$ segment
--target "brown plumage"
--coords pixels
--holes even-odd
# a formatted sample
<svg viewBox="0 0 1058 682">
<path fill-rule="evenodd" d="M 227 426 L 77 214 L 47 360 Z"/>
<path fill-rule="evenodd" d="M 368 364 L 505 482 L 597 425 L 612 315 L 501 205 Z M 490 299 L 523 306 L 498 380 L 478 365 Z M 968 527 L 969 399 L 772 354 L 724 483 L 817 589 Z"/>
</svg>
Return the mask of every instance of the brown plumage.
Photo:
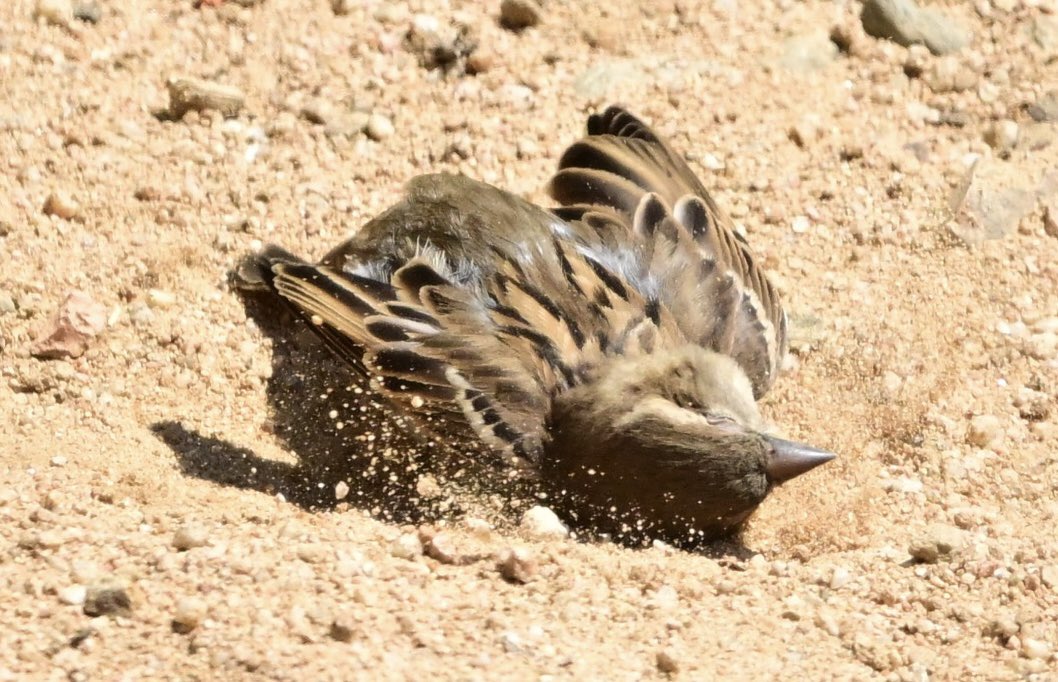
<svg viewBox="0 0 1058 682">
<path fill-rule="evenodd" d="M 777 294 L 743 240 L 684 161 L 646 125 L 623 109 L 612 107 L 588 120 L 588 136 L 566 150 L 549 188 L 559 207 L 547 211 L 497 188 L 459 176 L 439 174 L 413 178 L 402 201 L 372 221 L 313 266 L 273 246 L 250 258 L 243 270 L 245 282 L 271 288 L 301 314 L 331 348 L 406 412 L 447 443 L 480 443 L 514 465 L 532 467 L 549 488 L 554 505 L 574 520 L 601 531 L 682 541 L 719 536 L 738 528 L 774 486 L 833 458 L 831 454 L 764 434 L 755 402 L 772 385 L 786 349 L 786 319 Z"/>
</svg>

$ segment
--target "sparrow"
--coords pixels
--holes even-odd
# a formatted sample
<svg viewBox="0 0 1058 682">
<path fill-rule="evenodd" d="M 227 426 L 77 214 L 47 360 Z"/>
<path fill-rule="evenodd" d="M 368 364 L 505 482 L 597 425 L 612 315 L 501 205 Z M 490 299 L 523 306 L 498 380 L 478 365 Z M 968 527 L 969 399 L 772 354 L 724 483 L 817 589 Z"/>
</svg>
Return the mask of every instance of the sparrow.
<svg viewBox="0 0 1058 682">
<path fill-rule="evenodd" d="M 787 320 L 778 293 L 745 241 L 684 160 L 644 122 L 621 107 L 613 106 L 587 120 L 587 135 L 565 150 L 548 188 L 556 206 L 544 209 L 505 191 L 463 176 L 441 173 L 412 178 L 401 200 L 313 264 L 273 245 L 247 257 L 239 271 L 243 286 L 270 290 L 288 304 L 332 350 L 400 414 L 413 418 L 431 437 L 455 448 L 477 448 L 514 467 L 531 470 L 542 481 L 549 504 L 576 525 L 614 537 L 648 537 L 680 545 L 735 534 L 774 487 L 835 458 L 830 452 L 780 438 L 769 431 L 755 404 L 774 383 L 787 348 Z"/>
</svg>

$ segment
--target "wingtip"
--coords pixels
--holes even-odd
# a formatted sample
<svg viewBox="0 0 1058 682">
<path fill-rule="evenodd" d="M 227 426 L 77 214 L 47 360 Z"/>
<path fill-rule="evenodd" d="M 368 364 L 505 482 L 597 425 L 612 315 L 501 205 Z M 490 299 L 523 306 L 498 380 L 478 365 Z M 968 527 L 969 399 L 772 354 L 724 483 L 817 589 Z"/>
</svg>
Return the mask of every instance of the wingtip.
<svg viewBox="0 0 1058 682">
<path fill-rule="evenodd" d="M 259 250 L 253 251 L 245 255 L 229 273 L 229 279 L 235 288 L 245 291 L 259 291 L 273 289 L 272 282 L 274 278 L 273 267 L 276 263 L 284 262 L 291 263 L 304 263 L 303 259 L 284 249 L 275 245 L 269 244 L 264 246 Z"/>
</svg>

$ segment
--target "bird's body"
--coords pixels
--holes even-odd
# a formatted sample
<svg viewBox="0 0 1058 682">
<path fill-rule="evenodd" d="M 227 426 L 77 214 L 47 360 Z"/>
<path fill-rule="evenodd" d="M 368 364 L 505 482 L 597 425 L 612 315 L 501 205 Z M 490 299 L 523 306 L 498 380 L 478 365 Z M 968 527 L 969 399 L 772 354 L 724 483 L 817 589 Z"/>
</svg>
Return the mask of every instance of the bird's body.
<svg viewBox="0 0 1058 682">
<path fill-rule="evenodd" d="M 739 527 L 774 485 L 830 459 L 833 455 L 764 435 L 755 402 L 773 383 L 786 348 L 786 319 L 776 292 L 737 233 L 684 161 L 638 119 L 614 106 L 588 121 L 589 136 L 567 149 L 549 189 L 560 207 L 548 211 L 492 186 L 449 174 L 420 176 L 409 183 L 405 197 L 313 266 L 273 246 L 253 258 L 254 280 L 275 291 L 306 319 L 327 344 L 382 392 L 445 441 L 478 441 L 513 463 L 534 468 L 549 484 L 557 505 L 577 520 L 606 532 L 636 531 L 675 541 L 721 535 Z"/>
</svg>

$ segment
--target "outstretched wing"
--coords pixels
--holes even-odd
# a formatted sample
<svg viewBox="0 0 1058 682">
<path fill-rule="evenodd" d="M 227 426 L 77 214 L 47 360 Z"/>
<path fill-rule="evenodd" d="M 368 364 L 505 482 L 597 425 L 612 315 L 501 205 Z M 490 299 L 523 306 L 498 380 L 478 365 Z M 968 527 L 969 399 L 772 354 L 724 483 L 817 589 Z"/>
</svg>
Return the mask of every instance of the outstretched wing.
<svg viewBox="0 0 1058 682">
<path fill-rule="evenodd" d="M 622 239 L 609 232 L 599 238 L 623 273 L 643 289 L 656 292 L 660 302 L 675 316 L 687 337 L 704 346 L 732 356 L 748 374 L 758 398 L 773 384 L 787 346 L 786 317 L 777 293 L 743 239 L 682 158 L 642 121 L 619 107 L 612 107 L 588 120 L 588 136 L 568 147 L 550 184 L 551 196 L 562 205 L 556 212 L 565 219 L 582 223 L 605 223 L 604 231 L 612 231 L 614 221 L 604 217 L 617 215 L 633 234 Z"/>
<path fill-rule="evenodd" d="M 492 329 L 490 310 L 467 289 L 454 285 L 446 268 L 427 253 L 400 265 L 386 282 L 286 257 L 263 256 L 260 268 L 265 283 L 302 315 L 336 355 L 361 372 L 374 387 L 438 435 L 463 441 L 475 436 L 503 456 L 520 463 L 537 461 L 542 447 L 548 398 L 546 388 L 516 360 Z"/>
<path fill-rule="evenodd" d="M 477 288 L 463 285 L 445 254 L 428 246 L 393 270 L 386 282 L 322 264 L 315 266 L 276 249 L 257 256 L 260 279 L 294 308 L 335 353 L 369 379 L 372 385 L 438 435 L 463 440 L 473 435 L 512 464 L 538 464 L 546 441 L 552 396 L 588 378 L 602 357 L 610 352 L 632 355 L 652 352 L 657 345 L 686 343 L 674 318 L 592 255 L 592 250 L 572 240 L 555 238 L 538 254 L 539 262 L 500 258 L 493 272 Z"/>
</svg>

